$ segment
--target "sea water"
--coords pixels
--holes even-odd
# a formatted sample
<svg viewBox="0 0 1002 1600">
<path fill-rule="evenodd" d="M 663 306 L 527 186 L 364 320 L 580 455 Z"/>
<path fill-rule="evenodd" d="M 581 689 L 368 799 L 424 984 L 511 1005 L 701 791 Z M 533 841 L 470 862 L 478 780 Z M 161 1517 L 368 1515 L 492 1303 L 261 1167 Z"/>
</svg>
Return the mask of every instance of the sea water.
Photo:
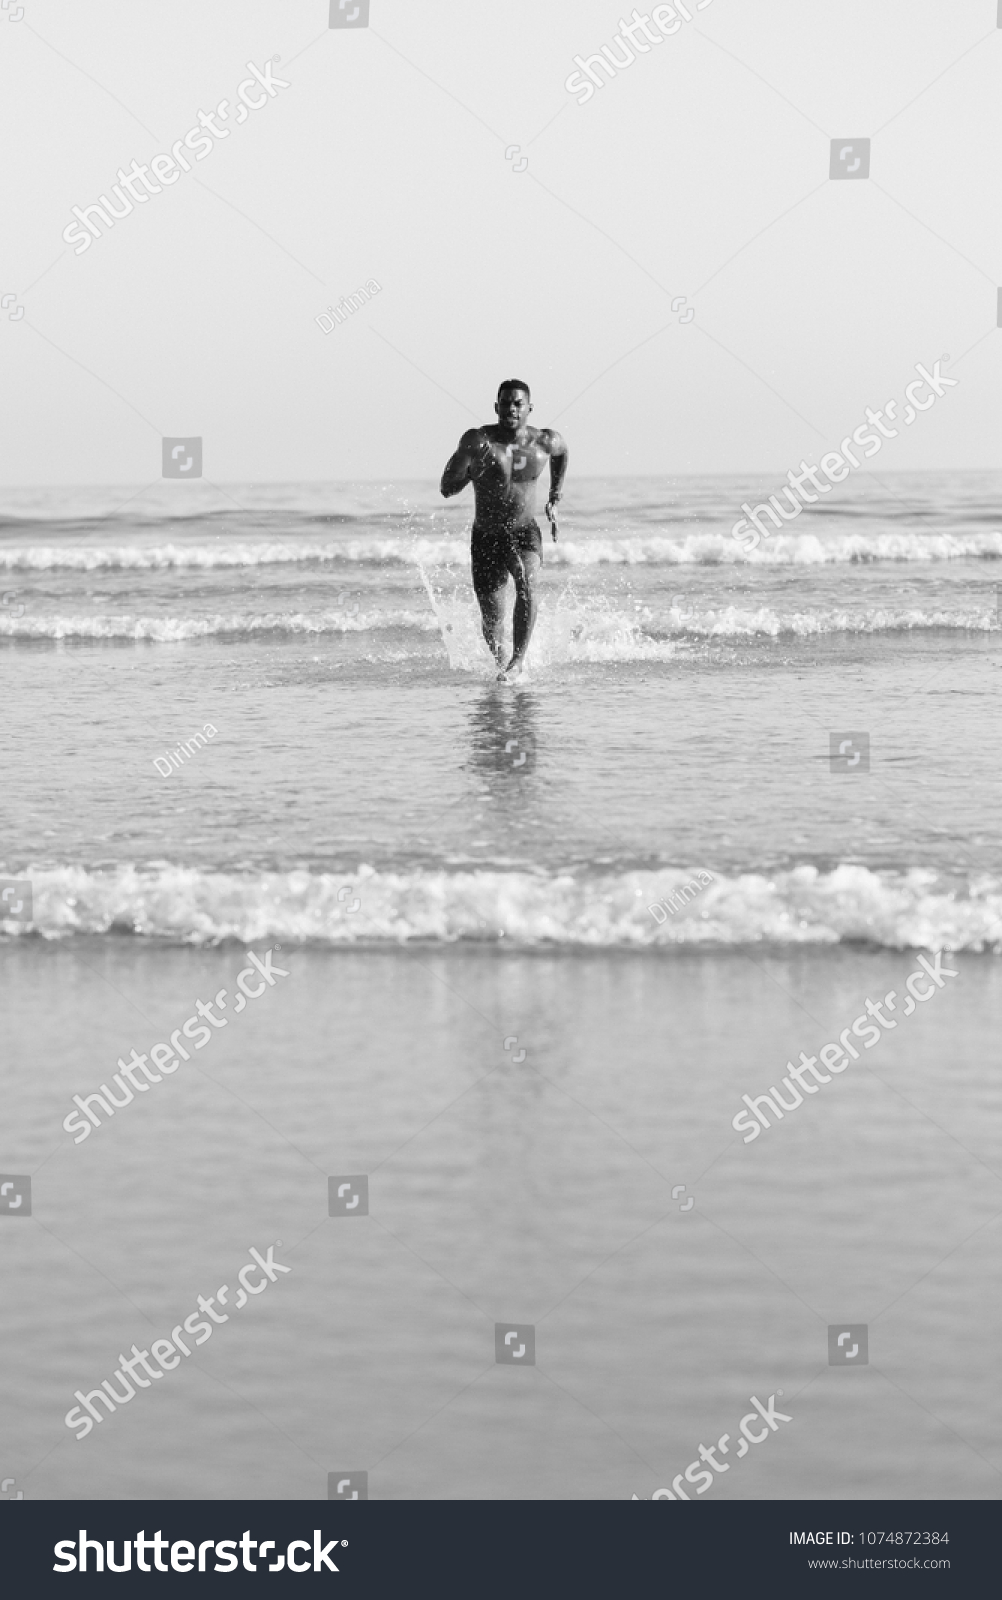
<svg viewBox="0 0 1002 1600">
<path fill-rule="evenodd" d="M 730 529 L 772 486 L 759 479 L 570 481 L 556 545 L 545 532 L 539 620 L 522 681 L 498 686 L 469 586 L 467 501 L 442 504 L 429 484 L 5 490 L 0 555 L 4 751 L 0 874 L 12 915 L 0 923 L 6 1023 L 3 1172 L 33 1177 L 31 1218 L 0 1217 L 9 1383 L 4 1471 L 34 1497 L 324 1497 L 327 1471 L 367 1470 L 373 1497 L 647 1497 L 778 1388 L 794 1421 L 713 1481 L 713 1497 L 994 1496 L 991 1353 L 999 1294 L 985 1283 L 998 1229 L 997 967 L 1002 921 L 998 804 L 999 474 L 926 475 L 853 481 L 748 553 Z M 840 1079 L 746 1149 L 731 1120 L 741 1106 L 910 976 L 926 951 L 949 952 L 958 976 Z M 182 1365 L 77 1441 L 62 1415 L 118 1365 L 119 1352 L 161 1336 L 274 1240 L 291 1270 Z M 288 976 L 212 1035 L 207 1047 L 77 1144 L 61 1125 L 74 1104 L 222 990 L 231 1009 L 246 946 L 281 963 Z M 829 1368 L 825 1329 L 840 1320 L 872 1328 L 866 1368 Z M 536 1366 L 517 1372 L 494 1360 L 494 1322 L 536 1329 Z M 328 1216 L 327 1178 L 368 1176 L 369 1215 Z"/>
</svg>

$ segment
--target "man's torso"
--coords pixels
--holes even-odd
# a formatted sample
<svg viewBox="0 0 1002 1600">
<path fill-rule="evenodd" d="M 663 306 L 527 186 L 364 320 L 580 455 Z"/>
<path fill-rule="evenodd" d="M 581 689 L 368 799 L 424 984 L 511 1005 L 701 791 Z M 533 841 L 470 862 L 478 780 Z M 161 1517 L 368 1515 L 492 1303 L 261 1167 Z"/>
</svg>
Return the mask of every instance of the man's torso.
<svg viewBox="0 0 1002 1600">
<path fill-rule="evenodd" d="M 474 482 L 476 507 L 474 524 L 482 530 L 512 530 L 532 523 L 535 515 L 536 484 L 550 458 L 550 431 L 526 427 L 513 441 L 497 425 L 487 425 L 480 429 L 481 439 L 491 453 L 485 471 Z"/>
</svg>

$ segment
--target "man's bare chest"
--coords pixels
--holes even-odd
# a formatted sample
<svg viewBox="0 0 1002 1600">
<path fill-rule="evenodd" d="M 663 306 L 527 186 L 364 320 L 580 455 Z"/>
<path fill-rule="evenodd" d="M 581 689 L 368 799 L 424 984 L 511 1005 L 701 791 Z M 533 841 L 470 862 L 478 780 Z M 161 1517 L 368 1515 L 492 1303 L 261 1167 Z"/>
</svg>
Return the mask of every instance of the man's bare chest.
<svg viewBox="0 0 1002 1600">
<path fill-rule="evenodd" d="M 506 481 L 517 483 L 531 483 L 539 478 L 549 458 L 546 450 L 538 440 L 531 439 L 523 442 L 489 439 L 491 453 L 497 466 L 503 471 Z"/>
</svg>

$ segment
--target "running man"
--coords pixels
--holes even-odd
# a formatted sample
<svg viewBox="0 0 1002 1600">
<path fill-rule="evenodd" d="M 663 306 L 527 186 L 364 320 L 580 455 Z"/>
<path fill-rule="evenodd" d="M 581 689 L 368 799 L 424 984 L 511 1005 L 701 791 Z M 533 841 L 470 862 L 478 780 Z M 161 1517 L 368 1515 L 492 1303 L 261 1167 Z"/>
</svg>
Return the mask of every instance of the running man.
<svg viewBox="0 0 1002 1600">
<path fill-rule="evenodd" d="M 521 670 L 535 624 L 537 609 L 536 582 L 542 559 L 542 535 L 535 519 L 536 483 L 549 460 L 550 488 L 546 509 L 556 539 L 552 508 L 559 499 L 568 464 L 567 446 L 555 430 L 530 427 L 527 420 L 533 408 L 528 384 L 514 378 L 501 383 L 494 408 L 499 422 L 466 431 L 442 476 L 441 493 L 447 498 L 458 494 L 470 480 L 474 484 L 475 516 L 472 532 L 471 560 L 473 584 L 481 611 L 484 637 L 505 678 Z M 513 620 L 513 654 L 505 668 L 502 629 L 508 576 L 515 580 L 516 596 Z"/>
</svg>

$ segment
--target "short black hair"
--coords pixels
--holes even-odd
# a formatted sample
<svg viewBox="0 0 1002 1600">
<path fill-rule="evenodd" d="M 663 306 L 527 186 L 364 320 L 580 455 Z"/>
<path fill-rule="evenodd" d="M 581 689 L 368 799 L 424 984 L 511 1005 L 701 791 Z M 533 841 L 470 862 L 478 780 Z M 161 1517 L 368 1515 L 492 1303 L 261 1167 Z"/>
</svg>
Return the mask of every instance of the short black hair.
<svg viewBox="0 0 1002 1600">
<path fill-rule="evenodd" d="M 497 399 L 500 400 L 502 394 L 506 391 L 517 389 L 524 390 L 531 402 L 531 392 L 527 383 L 519 379 L 513 378 L 508 380 L 503 381 L 499 387 L 498 392 Z"/>
</svg>

